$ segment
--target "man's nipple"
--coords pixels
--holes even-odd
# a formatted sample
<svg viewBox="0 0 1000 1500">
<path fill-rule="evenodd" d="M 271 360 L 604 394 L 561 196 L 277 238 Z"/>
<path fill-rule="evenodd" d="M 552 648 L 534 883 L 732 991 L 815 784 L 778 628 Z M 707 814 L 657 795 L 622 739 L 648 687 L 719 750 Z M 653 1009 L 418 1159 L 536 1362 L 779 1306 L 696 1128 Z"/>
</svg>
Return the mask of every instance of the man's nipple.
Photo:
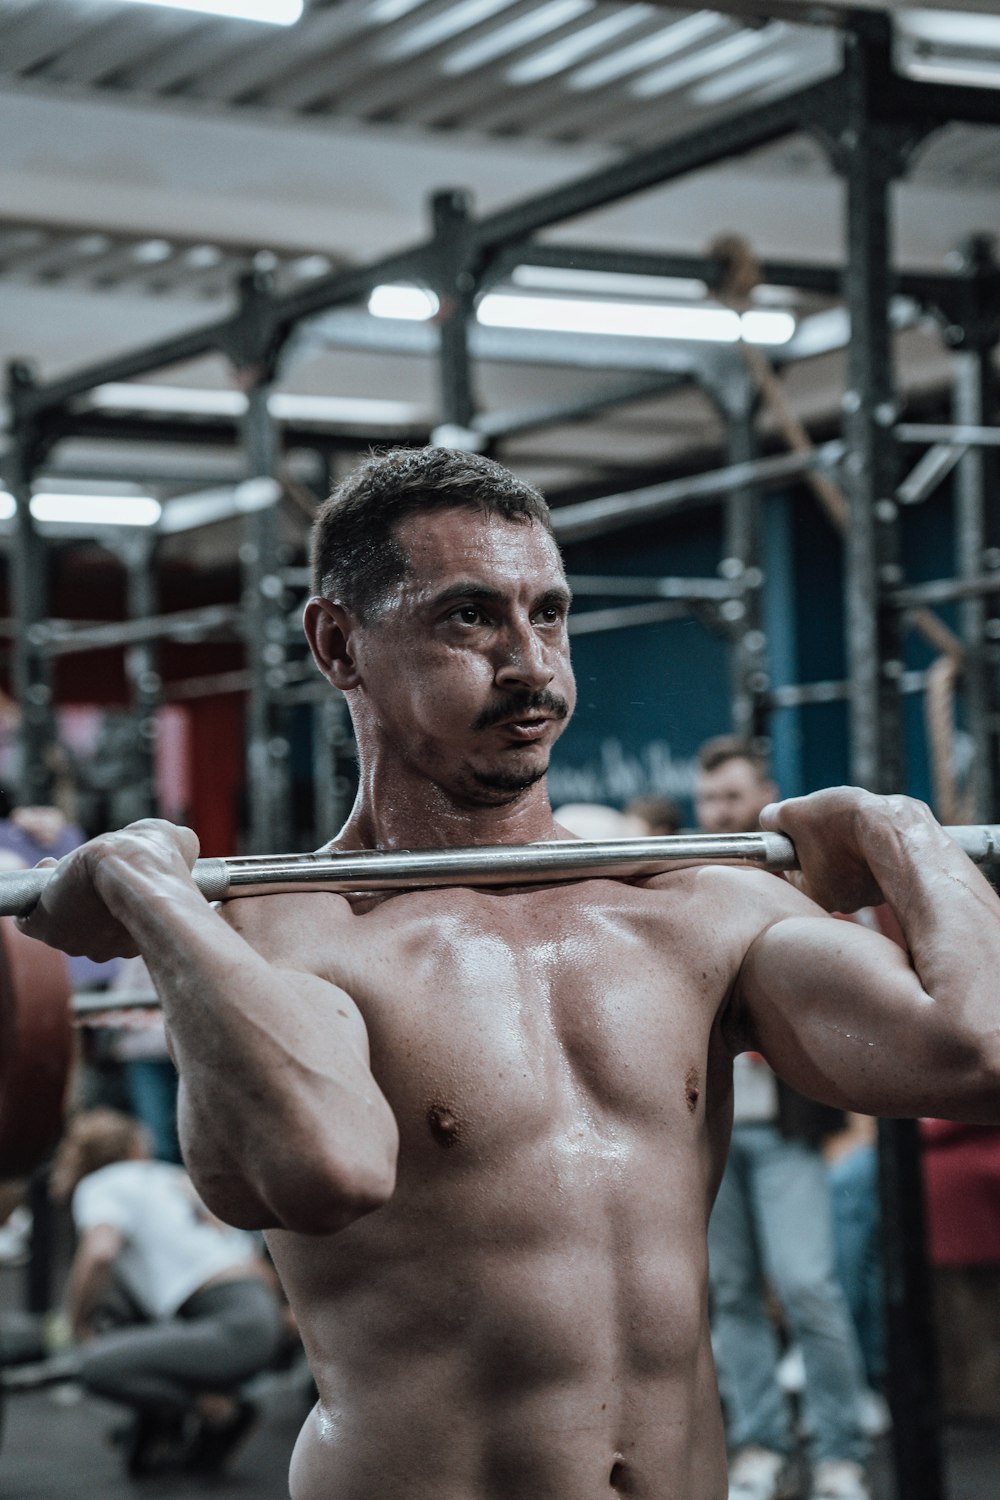
<svg viewBox="0 0 1000 1500">
<path fill-rule="evenodd" d="M 684 1087 L 685 1099 L 688 1111 L 693 1115 L 696 1111 L 700 1096 L 700 1082 L 697 1068 L 692 1064 L 687 1070 Z"/>
<path fill-rule="evenodd" d="M 438 1145 L 447 1150 L 459 1142 L 461 1132 L 459 1120 L 451 1108 L 441 1104 L 432 1104 L 427 1112 L 427 1122 L 432 1136 Z"/>
</svg>

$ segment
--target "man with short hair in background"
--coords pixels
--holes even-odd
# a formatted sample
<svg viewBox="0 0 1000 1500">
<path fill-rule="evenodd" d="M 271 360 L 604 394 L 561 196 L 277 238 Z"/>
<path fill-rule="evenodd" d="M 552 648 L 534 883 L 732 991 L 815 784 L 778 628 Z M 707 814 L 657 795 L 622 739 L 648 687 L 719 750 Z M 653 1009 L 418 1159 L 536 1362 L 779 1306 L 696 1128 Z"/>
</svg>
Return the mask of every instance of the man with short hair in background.
<svg viewBox="0 0 1000 1500">
<path fill-rule="evenodd" d="M 831 1202 L 821 1144 L 844 1125 L 843 1112 L 807 1099 L 779 1080 L 758 1052 L 742 1052 L 734 1058 L 734 1125 L 729 1157 L 709 1226 L 710 1275 L 713 1298 L 713 1340 L 732 1451 L 729 1500 L 783 1500 L 798 1495 L 791 1410 L 777 1375 L 782 1354 L 765 1293 L 768 1284 L 778 1299 L 789 1335 L 801 1351 L 805 1371 L 804 1416 L 812 1447 L 813 1473 L 809 1500 L 869 1500 L 864 1471 L 867 1441 L 860 1424 L 864 1379 L 853 1326 L 836 1270 Z M 700 750 L 695 806 L 699 828 L 714 835 L 756 831 L 761 811 L 779 795 L 764 759 L 737 738 L 721 737 L 707 741 Z"/>
</svg>

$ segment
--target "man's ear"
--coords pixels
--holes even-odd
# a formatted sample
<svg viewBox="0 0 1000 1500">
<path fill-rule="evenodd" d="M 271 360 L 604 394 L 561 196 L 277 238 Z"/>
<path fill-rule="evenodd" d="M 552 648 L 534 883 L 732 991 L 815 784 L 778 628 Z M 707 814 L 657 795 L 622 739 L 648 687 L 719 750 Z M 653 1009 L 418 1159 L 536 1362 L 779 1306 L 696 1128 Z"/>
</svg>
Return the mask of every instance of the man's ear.
<svg viewBox="0 0 1000 1500">
<path fill-rule="evenodd" d="M 344 693 L 359 685 L 360 676 L 352 648 L 352 642 L 357 623 L 349 612 L 341 605 L 321 597 L 313 597 L 306 603 L 303 619 L 303 627 L 317 666 L 330 683 Z"/>
</svg>

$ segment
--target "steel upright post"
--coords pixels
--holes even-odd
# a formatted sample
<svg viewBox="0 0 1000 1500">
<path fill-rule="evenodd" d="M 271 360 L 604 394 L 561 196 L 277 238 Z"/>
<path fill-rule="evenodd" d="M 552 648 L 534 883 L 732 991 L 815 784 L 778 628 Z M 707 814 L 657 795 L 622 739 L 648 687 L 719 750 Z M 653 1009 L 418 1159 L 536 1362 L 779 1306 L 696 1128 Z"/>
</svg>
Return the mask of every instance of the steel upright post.
<svg viewBox="0 0 1000 1500">
<path fill-rule="evenodd" d="M 16 504 L 14 543 L 11 556 L 10 583 L 12 614 L 19 624 L 13 644 L 13 695 L 19 708 L 19 739 L 18 800 L 24 805 L 50 802 L 54 777 L 54 751 L 59 741 L 53 705 L 51 662 L 45 650 L 48 634 L 49 596 L 47 547 L 35 524 L 30 508 L 33 475 L 43 447 L 36 425 L 29 419 L 21 419 L 20 398 L 32 389 L 33 381 L 26 366 L 14 363 L 8 369 L 8 394 L 12 416 L 13 435 L 6 457 L 7 482 Z"/>
<path fill-rule="evenodd" d="M 130 687 L 130 708 L 135 724 L 135 765 L 129 795 L 135 809 L 133 816 L 137 818 L 157 815 L 157 801 L 155 777 L 156 713 L 161 697 L 161 680 L 158 669 L 158 650 L 156 642 L 152 639 L 127 645 L 125 653 L 126 676 Z M 157 612 L 158 597 L 155 561 L 157 539 L 155 534 L 138 533 L 123 539 L 116 549 L 126 571 L 127 614 L 130 620 L 148 619 Z"/>
<path fill-rule="evenodd" d="M 996 419 L 997 383 L 992 360 L 1000 332 L 1000 270 L 991 238 L 976 236 L 961 251 L 965 288 L 960 319 L 946 326 L 946 339 L 955 348 L 953 414 L 956 425 L 988 426 Z M 973 753 L 971 774 L 974 800 L 968 816 L 978 821 L 990 821 L 1000 804 L 1000 730 L 997 717 L 1000 710 L 996 666 L 988 660 L 986 635 L 987 599 L 979 594 L 960 605 L 961 632 L 965 647 L 964 702 Z M 956 482 L 956 569 L 960 578 L 973 579 L 1000 565 L 1000 533 L 987 498 L 996 491 L 997 467 L 995 450 L 973 444 L 958 463 Z M 1000 574 L 998 570 L 996 595 L 1000 598 Z"/>
<path fill-rule="evenodd" d="M 900 791 L 904 784 L 900 680 L 902 670 L 900 621 L 888 595 L 902 580 L 898 510 L 895 495 L 897 457 L 893 432 L 897 414 L 889 315 L 891 290 L 890 184 L 903 170 L 906 149 L 918 138 L 916 130 L 885 122 L 878 106 L 891 90 L 891 29 L 883 17 L 858 13 L 845 37 L 845 104 L 834 158 L 845 183 L 848 257 L 845 290 L 851 329 L 844 411 L 848 453 L 845 466 L 850 518 L 845 548 L 847 658 L 850 683 L 850 754 L 853 779 L 880 794 Z M 897 1500 L 945 1500 L 936 1397 L 936 1359 L 932 1324 L 918 1136 L 914 1120 L 879 1121 L 880 1179 L 889 1354 L 888 1393 L 892 1414 Z"/>
<path fill-rule="evenodd" d="M 286 625 L 282 603 L 284 588 L 279 569 L 279 526 L 278 439 L 268 405 L 270 382 L 260 379 L 249 386 L 244 431 L 248 478 L 243 487 L 246 509 L 243 540 L 240 549 L 243 579 L 243 625 L 250 681 L 247 709 L 247 827 L 250 852 L 261 853 L 288 846 L 291 836 L 290 744 L 287 735 L 286 712 L 277 697 L 285 683 Z"/>
<path fill-rule="evenodd" d="M 758 486 L 748 485 L 732 489 L 725 500 L 723 558 L 719 568 L 726 579 L 742 589 L 742 597 L 722 607 L 732 609 L 730 675 L 733 732 L 743 740 L 765 749 L 767 736 L 765 695 L 770 683 L 767 662 L 767 642 L 763 626 L 762 589 L 762 495 Z M 756 396 L 742 360 L 719 400 L 727 420 L 727 462 L 731 465 L 750 463 L 756 456 Z"/>
<path fill-rule="evenodd" d="M 447 446 L 482 447 L 482 440 L 471 430 L 475 409 L 468 337 L 469 323 L 473 316 L 476 279 L 470 260 L 474 249 L 472 234 L 473 223 L 468 196 L 459 190 L 434 193 L 431 200 L 434 240 L 435 289 L 439 298 L 439 381 L 441 418 L 439 438 Z"/>
</svg>

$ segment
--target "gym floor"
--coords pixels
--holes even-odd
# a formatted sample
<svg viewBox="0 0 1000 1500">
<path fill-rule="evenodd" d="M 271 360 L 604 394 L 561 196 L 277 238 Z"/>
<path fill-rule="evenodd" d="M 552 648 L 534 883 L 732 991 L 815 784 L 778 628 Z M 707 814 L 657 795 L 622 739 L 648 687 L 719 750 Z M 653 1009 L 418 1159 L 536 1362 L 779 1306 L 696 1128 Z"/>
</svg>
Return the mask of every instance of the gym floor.
<svg viewBox="0 0 1000 1500">
<path fill-rule="evenodd" d="M 223 1475 L 205 1479 L 181 1474 L 130 1481 L 107 1434 L 123 1418 L 120 1409 L 67 1386 L 8 1394 L 4 1404 L 0 1452 L 0 1492 L 11 1500 L 80 1500 L 80 1496 L 119 1500 L 140 1494 L 147 1500 L 161 1500 L 206 1491 L 256 1500 L 280 1500 L 287 1495 L 287 1473 L 291 1451 L 306 1410 L 305 1383 L 295 1373 L 266 1376 L 252 1394 L 260 1409 L 260 1420 Z M 946 1434 L 947 1500 L 996 1500 L 1000 1487 L 1000 1427 L 980 1425 L 951 1428 Z M 872 1464 L 874 1500 L 895 1500 L 888 1438 L 879 1440 Z M 0 1309 L 8 1311 L 19 1307 L 22 1272 L 0 1267 Z"/>
</svg>

